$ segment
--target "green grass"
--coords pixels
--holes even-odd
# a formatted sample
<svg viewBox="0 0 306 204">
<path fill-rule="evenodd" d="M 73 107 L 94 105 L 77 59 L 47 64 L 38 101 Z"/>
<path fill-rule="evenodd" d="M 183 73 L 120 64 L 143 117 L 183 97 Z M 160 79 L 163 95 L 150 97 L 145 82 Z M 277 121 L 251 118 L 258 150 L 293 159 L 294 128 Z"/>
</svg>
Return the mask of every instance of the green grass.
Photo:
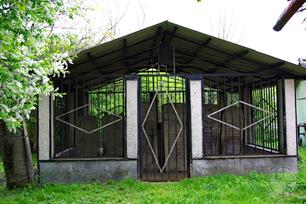
<svg viewBox="0 0 306 204">
<path fill-rule="evenodd" d="M 306 148 L 300 148 L 299 153 L 303 161 L 299 165 L 299 172 L 297 175 L 297 186 L 294 191 L 285 197 L 275 194 L 271 189 L 269 181 L 269 175 L 253 173 L 243 176 L 223 175 L 192 178 L 183 180 L 179 182 L 163 183 L 148 183 L 129 179 L 121 181 L 102 183 L 79 184 L 59 185 L 50 184 L 43 186 L 37 184 L 31 185 L 24 189 L 17 189 L 10 191 L 6 190 L 4 187 L 0 187 L 0 203 L 249 203 L 247 204 L 256 203 L 301 203 L 306 202 Z"/>
</svg>

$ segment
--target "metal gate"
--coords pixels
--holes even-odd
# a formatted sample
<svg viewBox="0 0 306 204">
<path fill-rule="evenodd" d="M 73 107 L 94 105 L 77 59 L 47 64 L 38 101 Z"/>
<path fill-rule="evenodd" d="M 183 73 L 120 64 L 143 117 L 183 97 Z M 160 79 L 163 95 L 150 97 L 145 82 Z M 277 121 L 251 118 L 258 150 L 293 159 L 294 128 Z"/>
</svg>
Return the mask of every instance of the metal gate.
<svg viewBox="0 0 306 204">
<path fill-rule="evenodd" d="M 140 179 L 148 181 L 159 181 L 178 180 L 189 176 L 188 137 L 187 108 L 186 80 L 183 76 L 173 75 L 165 75 L 145 74 L 139 76 L 140 82 L 140 118 L 141 122 L 140 135 Z"/>
</svg>

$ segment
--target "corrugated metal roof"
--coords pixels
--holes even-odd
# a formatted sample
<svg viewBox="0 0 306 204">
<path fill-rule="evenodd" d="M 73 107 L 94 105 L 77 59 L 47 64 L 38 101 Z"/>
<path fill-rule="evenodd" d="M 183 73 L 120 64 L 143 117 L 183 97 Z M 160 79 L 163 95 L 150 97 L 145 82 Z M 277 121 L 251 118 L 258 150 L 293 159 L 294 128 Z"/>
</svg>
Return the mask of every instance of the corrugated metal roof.
<svg viewBox="0 0 306 204">
<path fill-rule="evenodd" d="M 261 78 L 274 78 L 285 77 L 306 78 L 306 69 L 291 63 L 256 51 L 197 31 L 166 21 L 155 25 L 89 49 L 84 51 L 79 54 L 73 65 L 70 65 L 69 69 L 72 77 L 88 75 L 109 74 L 119 75 L 132 73 L 140 69 L 156 66 L 157 60 L 157 49 L 160 44 L 167 45 L 171 45 L 175 47 L 176 68 L 177 73 L 198 74 L 205 74 L 210 73 L 219 74 L 223 73 L 228 74 L 256 74 L 261 76 Z"/>
</svg>

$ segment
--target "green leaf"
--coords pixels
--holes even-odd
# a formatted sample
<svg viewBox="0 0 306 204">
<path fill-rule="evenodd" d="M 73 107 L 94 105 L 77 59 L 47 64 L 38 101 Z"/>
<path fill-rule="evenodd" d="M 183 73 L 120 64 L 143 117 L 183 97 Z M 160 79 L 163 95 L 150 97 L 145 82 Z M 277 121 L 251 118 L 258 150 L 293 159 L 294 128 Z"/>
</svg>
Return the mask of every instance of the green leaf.
<svg viewBox="0 0 306 204">
<path fill-rule="evenodd" d="M 26 8 L 26 4 L 22 2 L 17 3 L 17 6 L 18 8 L 21 12 L 22 14 L 24 12 Z"/>
</svg>

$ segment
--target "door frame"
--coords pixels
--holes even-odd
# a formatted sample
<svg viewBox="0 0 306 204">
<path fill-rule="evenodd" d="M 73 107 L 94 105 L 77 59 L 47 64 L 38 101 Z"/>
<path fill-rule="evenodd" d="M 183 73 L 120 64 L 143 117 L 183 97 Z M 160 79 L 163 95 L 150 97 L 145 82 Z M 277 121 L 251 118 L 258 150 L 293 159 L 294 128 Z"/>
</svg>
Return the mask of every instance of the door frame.
<svg viewBox="0 0 306 204">
<path fill-rule="evenodd" d="M 161 179 L 153 180 L 156 181 L 174 181 L 179 180 L 185 178 L 190 178 L 191 174 L 191 164 L 192 160 L 191 155 L 191 126 L 190 99 L 189 79 L 188 75 L 180 75 L 176 74 L 176 75 L 172 74 L 166 75 L 151 74 L 147 76 L 150 77 L 159 76 L 176 77 L 180 77 L 184 78 L 184 92 L 183 90 L 185 101 L 184 99 L 185 104 L 184 106 L 186 109 L 185 113 L 186 119 L 182 121 L 182 122 L 185 127 L 184 134 L 186 134 L 184 144 L 186 148 L 185 149 L 184 153 L 186 156 L 186 167 L 184 171 L 184 177 L 173 178 L 166 173 L 166 174 L 168 178 L 166 180 L 162 175 Z M 138 75 L 138 91 L 137 89 L 138 95 L 138 99 L 137 97 L 138 103 L 138 154 L 137 169 L 138 179 L 145 181 L 153 181 L 149 179 L 145 179 L 141 169 L 142 155 L 141 145 L 143 137 L 142 122 L 143 122 L 142 117 L 142 93 L 144 93 L 142 90 L 142 77 L 146 76 L 144 75 Z M 164 174 L 165 172 L 161 173 L 157 173 L 160 174 Z"/>
</svg>

